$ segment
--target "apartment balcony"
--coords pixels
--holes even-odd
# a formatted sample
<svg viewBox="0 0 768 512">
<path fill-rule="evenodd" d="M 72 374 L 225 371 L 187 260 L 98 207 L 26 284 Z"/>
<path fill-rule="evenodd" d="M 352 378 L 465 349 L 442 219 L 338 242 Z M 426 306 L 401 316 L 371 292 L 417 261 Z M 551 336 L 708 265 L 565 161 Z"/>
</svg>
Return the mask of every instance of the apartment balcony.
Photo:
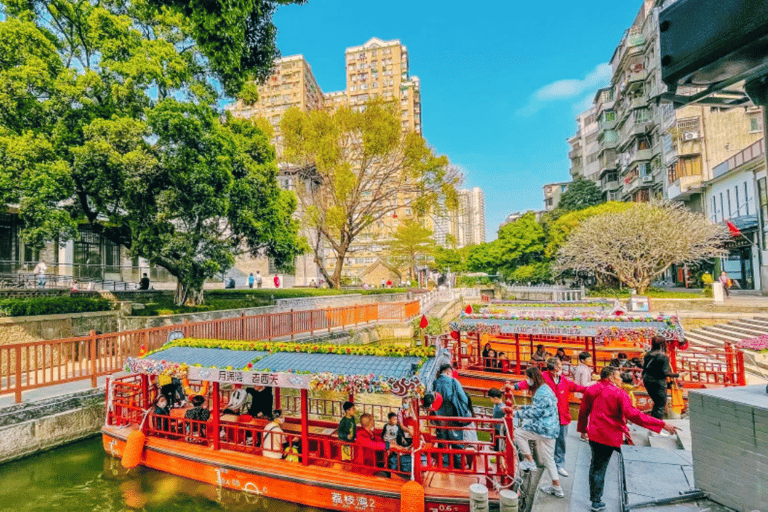
<svg viewBox="0 0 768 512">
<path fill-rule="evenodd" d="M 674 182 L 670 183 L 667 189 L 667 198 L 670 200 L 680 201 L 689 199 L 692 196 L 702 192 L 703 188 L 703 182 L 702 175 L 690 175 L 688 176 L 682 176 L 676 179 Z"/>
<path fill-rule="evenodd" d="M 581 157 L 583 152 L 583 147 L 579 146 L 569 151 L 568 156 L 569 159 L 573 159 L 576 158 Z"/>
<path fill-rule="evenodd" d="M 620 191 L 622 188 L 622 184 L 617 180 L 613 180 L 609 181 L 601 181 L 601 190 L 604 192 L 611 192 Z"/>
<path fill-rule="evenodd" d="M 653 154 L 653 150 L 649 149 L 636 150 L 633 154 L 630 154 L 628 161 L 628 165 L 632 165 L 634 163 L 644 161 L 651 161 Z"/>
<path fill-rule="evenodd" d="M 583 175 L 584 169 L 582 165 L 578 165 L 576 166 L 571 166 L 569 170 L 571 176 Z"/>
<path fill-rule="evenodd" d="M 613 120 L 607 121 L 602 121 L 602 119 L 599 123 L 599 129 L 601 132 L 614 129 L 617 123 L 616 119 L 614 118 Z M 599 139 L 600 135 L 598 135 Z"/>
<path fill-rule="evenodd" d="M 635 67 L 629 70 L 627 74 L 627 79 L 625 87 L 627 89 L 631 89 L 635 87 L 640 86 L 644 83 L 648 76 L 648 70 L 639 65 L 641 67 Z"/>
</svg>

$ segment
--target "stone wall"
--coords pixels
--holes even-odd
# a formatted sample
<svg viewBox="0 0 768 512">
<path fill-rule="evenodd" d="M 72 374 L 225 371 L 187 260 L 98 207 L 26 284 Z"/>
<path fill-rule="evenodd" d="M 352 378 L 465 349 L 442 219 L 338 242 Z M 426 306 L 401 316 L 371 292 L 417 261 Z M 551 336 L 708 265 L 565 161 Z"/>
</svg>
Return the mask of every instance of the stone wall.
<svg viewBox="0 0 768 512">
<path fill-rule="evenodd" d="M 689 396 L 690 422 L 695 486 L 707 493 L 711 499 L 739 512 L 768 512 L 768 396 L 764 385 L 690 391 Z"/>
<path fill-rule="evenodd" d="M 104 422 L 105 406 L 105 394 L 103 389 L 95 389 L 12 406 L 0 409 L 0 463 L 28 456 L 38 452 L 53 448 L 97 434 Z"/>
<path fill-rule="evenodd" d="M 92 330 L 104 333 L 115 332 L 119 329 L 118 311 L 105 311 L 101 312 L 77 313 L 66 314 L 17 317 L 0 317 L 0 345 L 16 343 L 22 343 L 87 335 Z"/>
</svg>

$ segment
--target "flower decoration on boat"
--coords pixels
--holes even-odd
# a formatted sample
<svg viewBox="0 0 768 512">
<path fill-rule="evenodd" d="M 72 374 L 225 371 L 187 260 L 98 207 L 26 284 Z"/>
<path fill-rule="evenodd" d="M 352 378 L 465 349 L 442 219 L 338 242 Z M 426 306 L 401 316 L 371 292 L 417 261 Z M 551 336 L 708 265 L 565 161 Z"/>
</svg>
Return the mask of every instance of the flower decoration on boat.
<svg viewBox="0 0 768 512">
<path fill-rule="evenodd" d="M 761 336 L 742 340 L 735 345 L 739 348 L 751 350 L 756 351 L 768 351 L 768 334 L 763 334 Z"/>
<path fill-rule="evenodd" d="M 319 373 L 312 375 L 310 382 L 310 389 L 317 391 L 326 391 L 339 392 L 347 394 L 370 393 L 391 393 L 397 396 L 423 396 L 426 387 L 415 377 L 397 379 L 390 377 L 377 376 L 373 374 L 365 375 L 341 375 L 330 373 Z"/>
<path fill-rule="evenodd" d="M 125 364 L 125 371 L 132 373 L 142 373 L 150 375 L 168 375 L 179 378 L 186 378 L 188 366 L 184 363 L 169 362 L 143 358 L 138 358 L 128 357 Z"/>
</svg>

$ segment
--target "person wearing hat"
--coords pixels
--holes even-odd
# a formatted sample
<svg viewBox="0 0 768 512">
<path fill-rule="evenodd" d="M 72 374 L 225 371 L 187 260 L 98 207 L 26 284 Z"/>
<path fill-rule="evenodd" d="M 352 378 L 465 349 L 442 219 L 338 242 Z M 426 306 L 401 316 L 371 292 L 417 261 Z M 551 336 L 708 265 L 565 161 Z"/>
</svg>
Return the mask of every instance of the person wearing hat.
<svg viewBox="0 0 768 512">
<path fill-rule="evenodd" d="M 437 378 L 433 384 L 433 389 L 435 393 L 435 402 L 431 405 L 437 416 L 452 417 L 461 417 L 472 418 L 468 398 L 460 383 L 453 376 L 453 369 L 451 364 L 445 363 L 440 366 Z M 438 439 L 445 442 L 439 443 L 443 448 L 458 449 L 464 449 L 463 445 L 456 442 L 463 440 L 463 431 L 456 428 L 439 428 L 443 427 L 465 427 L 468 422 L 450 421 L 437 421 L 436 435 Z M 462 468 L 461 457 L 458 453 L 453 455 L 453 467 Z M 449 456 L 445 453 L 443 464 L 448 467 Z M 442 403 L 438 404 L 438 395 L 442 398 Z"/>
</svg>

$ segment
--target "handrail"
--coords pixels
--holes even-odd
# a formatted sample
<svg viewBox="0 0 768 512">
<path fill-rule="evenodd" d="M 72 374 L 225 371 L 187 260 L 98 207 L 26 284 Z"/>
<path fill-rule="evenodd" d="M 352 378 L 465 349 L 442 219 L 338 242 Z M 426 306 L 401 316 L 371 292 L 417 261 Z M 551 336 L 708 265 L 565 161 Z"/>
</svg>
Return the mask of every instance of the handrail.
<svg viewBox="0 0 768 512">
<path fill-rule="evenodd" d="M 138 356 L 142 349 L 149 351 L 160 348 L 166 341 L 170 332 L 180 330 L 188 337 L 209 338 L 231 340 L 271 340 L 277 338 L 294 339 L 296 335 L 308 334 L 312 336 L 338 328 L 345 328 L 385 321 L 408 321 L 421 313 L 418 301 L 390 303 L 377 303 L 312 310 L 293 311 L 227 318 L 155 327 L 114 333 L 98 334 L 94 331 L 85 336 L 11 344 L 0 346 L 0 394 L 13 392 L 17 403 L 21 402 L 23 391 L 82 380 L 91 379 L 92 387 L 97 387 L 97 378 L 123 369 L 126 358 Z"/>
</svg>

